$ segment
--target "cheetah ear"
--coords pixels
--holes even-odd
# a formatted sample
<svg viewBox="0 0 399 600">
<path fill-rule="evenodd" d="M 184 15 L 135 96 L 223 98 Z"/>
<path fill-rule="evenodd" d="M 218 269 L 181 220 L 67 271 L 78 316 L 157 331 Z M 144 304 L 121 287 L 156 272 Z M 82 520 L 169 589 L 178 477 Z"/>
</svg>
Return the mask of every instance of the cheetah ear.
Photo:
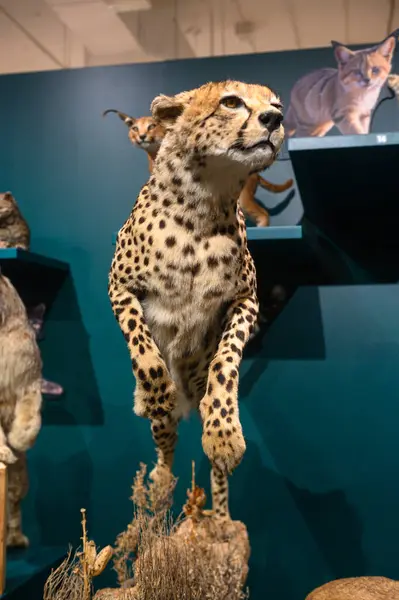
<svg viewBox="0 0 399 600">
<path fill-rule="evenodd" d="M 120 119 L 129 127 L 133 126 L 136 121 L 136 119 L 124 113 L 114 109 L 109 109 L 103 112 L 103 117 L 107 115 L 109 113 L 113 113 L 117 114 Z"/>
<path fill-rule="evenodd" d="M 192 98 L 192 94 L 188 92 L 183 92 L 173 96 L 159 95 L 151 102 L 151 112 L 154 119 L 166 125 L 169 125 L 175 122 L 178 117 L 182 114 Z"/>
</svg>

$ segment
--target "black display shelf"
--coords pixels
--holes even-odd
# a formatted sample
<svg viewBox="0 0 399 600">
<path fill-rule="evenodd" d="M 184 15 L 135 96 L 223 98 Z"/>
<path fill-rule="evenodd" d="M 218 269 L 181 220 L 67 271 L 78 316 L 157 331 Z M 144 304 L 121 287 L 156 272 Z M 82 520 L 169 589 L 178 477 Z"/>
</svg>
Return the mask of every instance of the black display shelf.
<svg viewBox="0 0 399 600">
<path fill-rule="evenodd" d="M 16 248 L 0 248 L 0 265 L 2 273 L 10 279 L 26 305 L 32 306 L 44 301 L 47 307 L 51 305 L 58 291 L 69 271 L 69 266 L 67 263 L 36 253 Z"/>
<path fill-rule="evenodd" d="M 17 248 L 0 248 L 0 261 L 14 261 L 16 260 L 20 262 L 40 266 L 45 269 L 51 269 L 60 270 L 66 272 L 70 269 L 67 263 L 32 252 Z"/>
<path fill-rule="evenodd" d="M 288 140 L 288 149 L 306 217 L 330 243 L 360 270 L 366 273 L 370 281 L 385 282 L 397 282 L 399 278 L 399 237 L 397 233 L 399 182 L 397 167 L 399 156 L 399 132 L 346 136 L 328 136 L 321 138 L 293 138 Z"/>
<path fill-rule="evenodd" d="M 301 225 L 293 226 L 247 227 L 248 247 L 255 262 L 258 278 L 258 289 L 263 283 L 267 286 L 271 283 L 280 283 L 289 281 L 291 283 L 301 285 L 312 282 L 315 275 L 320 269 L 307 238 L 306 230 Z"/>
<path fill-rule="evenodd" d="M 52 569 L 57 567 L 66 556 L 67 552 L 66 548 L 58 547 L 33 546 L 27 549 L 21 550 L 7 549 L 7 556 L 6 581 L 6 588 L 4 594 L 0 596 L 2 600 L 40 600 L 43 596 L 43 588 L 46 580 Z"/>
</svg>

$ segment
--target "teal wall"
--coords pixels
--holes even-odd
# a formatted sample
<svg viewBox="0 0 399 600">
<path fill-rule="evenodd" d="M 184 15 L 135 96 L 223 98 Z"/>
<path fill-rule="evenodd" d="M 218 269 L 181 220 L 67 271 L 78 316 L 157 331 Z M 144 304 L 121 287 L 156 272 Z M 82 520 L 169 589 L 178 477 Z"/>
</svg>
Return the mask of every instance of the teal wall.
<svg viewBox="0 0 399 600">
<path fill-rule="evenodd" d="M 79 508 L 88 508 L 90 532 L 100 544 L 112 542 L 131 517 L 130 484 L 140 461 L 150 463 L 155 459 L 148 423 L 132 414 L 133 381 L 125 342 L 113 318 L 107 296 L 107 275 L 113 251 L 112 234 L 124 221 L 147 174 L 146 155 L 130 146 L 122 123 L 112 115 L 102 120 L 102 110 L 115 107 L 135 115 L 146 114 L 153 96 L 188 89 L 211 79 L 233 78 L 271 84 L 288 104 L 288 92 L 295 80 L 310 69 L 334 64 L 331 49 L 320 50 L 7 76 L 0 78 L 0 190 L 12 190 L 32 227 L 32 250 L 69 262 L 72 274 L 49 313 L 42 348 L 46 376 L 64 384 L 67 393 L 61 401 L 45 404 L 43 431 L 30 455 L 31 491 L 25 505 L 25 523 L 33 543 L 50 545 L 79 542 Z M 398 288 L 394 286 L 301 288 L 262 341 L 259 353 L 245 360 L 241 372 L 241 415 L 249 448 L 244 461 L 232 478 L 231 507 L 233 516 L 248 524 L 252 545 L 251 574 L 252 598 L 277 597 L 281 600 L 300 600 L 313 587 L 335 577 L 371 573 L 399 577 L 398 545 L 399 467 L 398 404 L 399 351 Z M 182 425 L 175 472 L 181 477 L 175 501 L 182 504 L 190 479 L 191 459 L 196 460 L 200 484 L 208 485 L 208 465 L 201 452 L 199 424 L 195 417 Z M 398 108 L 391 101 L 377 117 L 376 126 L 380 131 L 398 129 Z M 274 219 L 274 224 L 296 224 L 302 215 L 298 193 L 288 207 Z M 280 181 L 293 173 L 287 161 L 269 171 L 272 181 Z M 269 207 L 279 203 L 282 197 L 260 192 L 259 196 Z"/>
</svg>

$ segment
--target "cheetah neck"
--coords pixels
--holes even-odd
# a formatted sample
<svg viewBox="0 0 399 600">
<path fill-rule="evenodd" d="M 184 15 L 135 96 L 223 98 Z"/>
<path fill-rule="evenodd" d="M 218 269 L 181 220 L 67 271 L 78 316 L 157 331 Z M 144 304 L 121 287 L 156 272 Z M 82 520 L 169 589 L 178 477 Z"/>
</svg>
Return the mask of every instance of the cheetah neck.
<svg viewBox="0 0 399 600">
<path fill-rule="evenodd" d="M 190 151 L 179 147 L 174 138 L 165 139 L 157 155 L 154 163 L 153 176 L 149 182 L 150 191 L 159 195 L 167 196 L 170 204 L 179 207 L 188 202 L 197 205 L 197 210 L 204 215 L 208 213 L 214 217 L 221 212 L 226 212 L 226 208 L 236 207 L 238 198 L 249 173 L 245 167 L 221 157 L 205 157 L 194 151 Z"/>
</svg>

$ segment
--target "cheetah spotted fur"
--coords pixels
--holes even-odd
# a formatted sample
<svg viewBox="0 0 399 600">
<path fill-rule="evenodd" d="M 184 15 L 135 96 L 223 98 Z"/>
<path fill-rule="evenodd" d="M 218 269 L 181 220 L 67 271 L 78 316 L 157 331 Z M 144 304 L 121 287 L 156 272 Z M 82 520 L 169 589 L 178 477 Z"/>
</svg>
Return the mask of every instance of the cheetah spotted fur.
<svg viewBox="0 0 399 600">
<path fill-rule="evenodd" d="M 172 469 L 178 422 L 192 409 L 199 409 L 203 427 L 202 446 L 212 465 L 211 474 L 213 509 L 220 516 L 229 517 L 227 477 L 241 461 L 246 448 L 239 417 L 238 396 L 238 374 L 243 352 L 258 316 L 255 267 L 247 247 L 245 221 L 237 200 L 250 173 L 262 171 L 274 162 L 283 141 L 282 108 L 279 97 L 267 87 L 233 81 L 206 84 L 197 89 L 171 96 L 159 95 L 151 104 L 152 115 L 167 131 L 155 161 L 151 177 L 141 191 L 130 215 L 118 233 L 115 253 L 109 275 L 109 295 L 113 311 L 126 340 L 136 381 L 134 396 L 134 410 L 137 415 L 149 418 L 159 460 L 151 476 L 160 476 L 160 469 Z"/>
</svg>

